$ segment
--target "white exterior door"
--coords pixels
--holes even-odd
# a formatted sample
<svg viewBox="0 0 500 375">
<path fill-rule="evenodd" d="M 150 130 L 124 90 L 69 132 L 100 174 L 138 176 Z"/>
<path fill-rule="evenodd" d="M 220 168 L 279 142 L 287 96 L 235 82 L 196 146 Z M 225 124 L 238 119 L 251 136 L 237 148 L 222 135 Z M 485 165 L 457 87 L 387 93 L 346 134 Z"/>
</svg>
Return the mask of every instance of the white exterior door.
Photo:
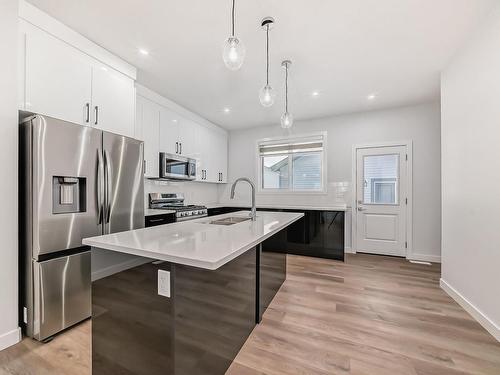
<svg viewBox="0 0 500 375">
<path fill-rule="evenodd" d="M 388 146 L 386 147 L 379 147 L 357 148 L 356 153 L 356 205 L 355 209 L 356 221 L 356 251 L 362 252 L 406 257 L 407 239 L 407 219 L 408 177 L 407 146 Z"/>
</svg>

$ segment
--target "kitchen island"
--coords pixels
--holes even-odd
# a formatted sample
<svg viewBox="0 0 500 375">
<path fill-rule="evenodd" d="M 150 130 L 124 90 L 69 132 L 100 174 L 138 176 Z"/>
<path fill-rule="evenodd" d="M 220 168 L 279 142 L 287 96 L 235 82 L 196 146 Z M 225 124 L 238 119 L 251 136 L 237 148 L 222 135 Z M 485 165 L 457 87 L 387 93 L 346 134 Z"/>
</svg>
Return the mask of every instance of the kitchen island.
<svg viewBox="0 0 500 375">
<path fill-rule="evenodd" d="M 249 213 L 242 211 L 184 222 L 89 238 L 83 241 L 85 245 L 143 257 L 143 264 L 96 281 L 92 285 L 93 312 L 92 331 L 92 367 L 94 375 L 99 374 L 224 374 L 259 319 L 262 311 L 260 294 L 271 298 L 285 279 L 283 254 L 267 254 L 264 262 L 259 244 L 301 218 L 304 214 L 285 212 L 259 212 L 256 221 L 247 220 Z M 265 275 L 265 282 L 260 278 Z"/>
</svg>

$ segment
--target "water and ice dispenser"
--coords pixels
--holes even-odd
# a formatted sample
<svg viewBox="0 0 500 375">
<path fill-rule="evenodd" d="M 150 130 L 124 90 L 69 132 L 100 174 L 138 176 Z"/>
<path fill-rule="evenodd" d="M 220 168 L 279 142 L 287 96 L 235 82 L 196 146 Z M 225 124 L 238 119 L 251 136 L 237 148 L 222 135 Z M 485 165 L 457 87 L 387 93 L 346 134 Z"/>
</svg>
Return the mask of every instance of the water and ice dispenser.
<svg viewBox="0 0 500 375">
<path fill-rule="evenodd" d="M 52 193 L 52 198 L 53 214 L 71 213 L 86 212 L 86 178 L 80 177 L 58 176 L 53 176 Z"/>
</svg>

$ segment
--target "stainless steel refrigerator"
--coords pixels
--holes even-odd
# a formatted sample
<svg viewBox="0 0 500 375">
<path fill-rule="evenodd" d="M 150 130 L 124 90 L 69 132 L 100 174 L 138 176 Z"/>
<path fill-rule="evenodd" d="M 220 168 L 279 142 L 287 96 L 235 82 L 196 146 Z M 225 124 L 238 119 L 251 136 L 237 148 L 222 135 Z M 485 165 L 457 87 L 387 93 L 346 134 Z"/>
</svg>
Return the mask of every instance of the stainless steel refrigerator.
<svg viewBox="0 0 500 375">
<path fill-rule="evenodd" d="M 82 245 L 82 238 L 144 227 L 143 142 L 90 127 L 82 126 L 40 115 L 34 115 L 22 121 L 20 125 L 19 170 L 19 223 L 21 320 L 27 335 L 38 340 L 44 340 L 86 318 L 91 316 L 91 249 Z"/>
</svg>

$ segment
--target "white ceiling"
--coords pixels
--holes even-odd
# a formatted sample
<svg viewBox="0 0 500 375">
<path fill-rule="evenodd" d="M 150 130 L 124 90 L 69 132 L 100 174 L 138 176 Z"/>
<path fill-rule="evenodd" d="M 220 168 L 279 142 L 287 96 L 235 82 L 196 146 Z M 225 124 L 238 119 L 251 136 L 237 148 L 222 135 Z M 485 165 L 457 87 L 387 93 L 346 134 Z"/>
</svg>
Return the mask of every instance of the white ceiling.
<svg viewBox="0 0 500 375">
<path fill-rule="evenodd" d="M 422 102 L 439 96 L 439 73 L 455 51 L 496 2 L 489 0 L 236 0 L 236 34 L 246 46 L 246 59 L 240 71 L 232 72 L 225 68 L 221 57 L 222 43 L 229 33 L 231 0 L 30 0 L 28 1 L 137 67 L 139 82 L 213 122 L 230 129 L 278 123 L 283 109 L 284 72 L 279 64 L 286 58 L 293 61 L 290 73 L 290 109 L 296 120 Z M 259 25 L 264 16 L 274 16 L 277 25 L 271 32 L 271 61 L 270 84 L 279 91 L 274 106 L 266 109 L 259 104 L 258 91 L 265 81 L 265 34 Z M 150 51 L 148 57 L 138 53 L 139 47 Z M 375 100 L 366 100 L 369 94 L 376 94 Z M 315 89 L 321 94 L 316 97 L 310 95 Z M 224 107 L 231 108 L 231 113 L 224 113 Z"/>
</svg>

